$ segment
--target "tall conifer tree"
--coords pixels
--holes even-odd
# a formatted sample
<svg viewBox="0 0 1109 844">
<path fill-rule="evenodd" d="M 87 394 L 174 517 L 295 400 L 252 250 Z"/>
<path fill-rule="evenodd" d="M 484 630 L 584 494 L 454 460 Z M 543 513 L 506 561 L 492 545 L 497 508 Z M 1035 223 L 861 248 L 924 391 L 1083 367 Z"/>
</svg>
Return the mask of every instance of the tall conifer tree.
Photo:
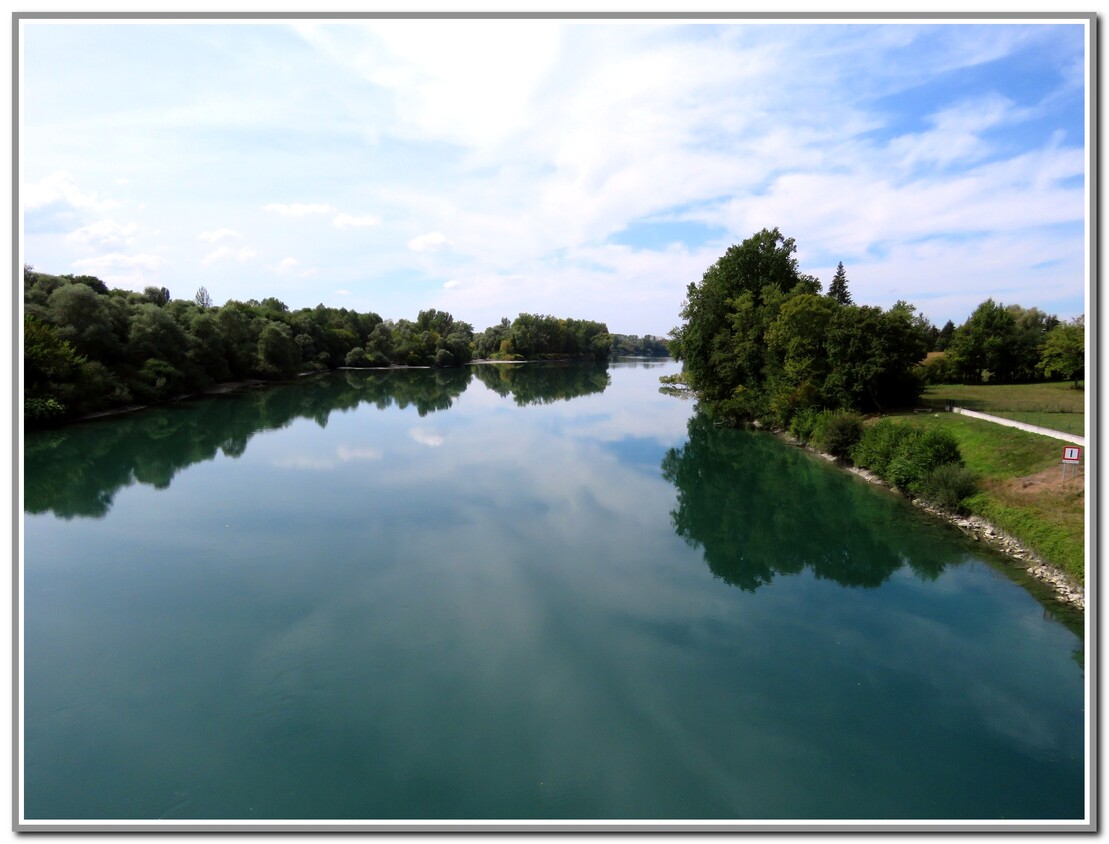
<svg viewBox="0 0 1109 844">
<path fill-rule="evenodd" d="M 844 266 L 841 260 L 837 266 L 837 270 L 829 288 L 827 295 L 842 305 L 850 305 L 853 301 L 847 286 L 847 279 Z"/>
</svg>

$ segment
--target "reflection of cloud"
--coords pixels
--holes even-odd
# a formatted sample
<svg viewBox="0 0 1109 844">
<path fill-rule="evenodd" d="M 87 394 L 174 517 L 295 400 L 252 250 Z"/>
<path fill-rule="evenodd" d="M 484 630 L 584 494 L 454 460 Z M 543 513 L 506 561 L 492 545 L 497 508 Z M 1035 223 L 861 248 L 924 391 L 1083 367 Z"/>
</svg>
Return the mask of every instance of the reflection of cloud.
<svg viewBox="0 0 1109 844">
<path fill-rule="evenodd" d="M 333 469 L 335 465 L 333 461 L 326 459 L 314 458 L 302 456 L 298 457 L 289 457 L 274 461 L 274 467 L 283 468 L 307 470 L 326 470 Z"/>
<path fill-rule="evenodd" d="M 337 465 L 336 460 L 324 457 L 296 456 L 290 456 L 274 461 L 273 466 L 280 468 L 315 471 L 335 469 Z M 335 453 L 338 460 L 344 462 L 381 460 L 383 455 L 379 449 L 369 448 L 362 448 L 344 445 L 339 445 Z"/>
<path fill-rule="evenodd" d="M 442 445 L 446 441 L 443 436 L 425 429 L 415 428 L 409 431 L 409 436 L 418 443 L 432 447 L 437 447 Z"/>
<path fill-rule="evenodd" d="M 379 460 L 383 457 L 381 450 L 370 448 L 360 448 L 345 446 L 339 446 L 336 453 L 340 460 L 345 462 L 356 460 Z"/>
</svg>

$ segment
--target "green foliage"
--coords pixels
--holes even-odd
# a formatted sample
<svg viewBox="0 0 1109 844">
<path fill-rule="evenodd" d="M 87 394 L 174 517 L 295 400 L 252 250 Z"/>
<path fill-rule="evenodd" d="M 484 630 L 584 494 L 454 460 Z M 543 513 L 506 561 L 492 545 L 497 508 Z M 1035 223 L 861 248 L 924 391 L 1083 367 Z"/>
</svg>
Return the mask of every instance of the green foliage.
<svg viewBox="0 0 1109 844">
<path fill-rule="evenodd" d="M 963 464 L 956 440 L 948 432 L 937 430 L 920 431 L 911 429 L 908 434 L 902 438 L 890 460 L 884 478 L 898 488 L 916 495 L 920 494 L 922 484 L 935 467 L 947 463 Z"/>
<path fill-rule="evenodd" d="M 760 232 L 730 250 L 704 273 L 701 283 L 689 285 L 682 315 L 685 323 L 671 331 L 670 354 L 683 361 L 690 383 L 717 418 L 740 421 L 759 418 L 777 427 L 787 427 L 796 413 L 813 405 L 855 410 L 875 410 L 914 403 L 924 385 L 915 370 L 930 342 L 931 326 L 906 303 L 900 302 L 888 311 L 852 305 L 841 264 L 835 294 L 821 297 L 819 281 L 799 272 L 794 256 L 795 244 L 775 229 Z"/>
<path fill-rule="evenodd" d="M 918 486 L 921 497 L 939 507 L 955 514 L 966 515 L 969 511 L 966 501 L 977 492 L 977 480 L 972 471 L 956 462 L 945 462 L 934 467 L 922 480 Z"/>
<path fill-rule="evenodd" d="M 848 288 L 846 273 L 843 263 L 839 262 L 836 272 L 830 285 L 827 295 L 839 304 L 846 305 L 852 304 L 853 301 Z"/>
<path fill-rule="evenodd" d="M 523 360 L 525 348 L 529 357 L 607 360 L 614 343 L 604 323 L 524 314 L 511 324 L 507 319 L 478 336 L 471 325 L 435 308 L 420 312 L 415 320 L 384 320 L 377 314 L 319 305 L 294 311 L 276 297 L 215 305 L 203 286 L 189 300 L 173 300 L 165 287 L 149 287 L 142 293 L 110 288 L 92 276 L 55 276 L 24 268 L 26 398 L 37 400 L 28 404 L 29 421 L 45 423 L 137 400 L 152 402 L 202 389 L 214 383 L 238 379 L 288 379 L 299 373 L 353 366 L 408 365 L 454 367 L 468 363 L 476 353 Z"/>
<path fill-rule="evenodd" d="M 790 434 L 803 444 L 809 444 L 822 412 L 814 407 L 807 407 L 795 413 L 789 423 L 788 429 Z"/>
<path fill-rule="evenodd" d="M 1085 341 L 1084 326 L 1078 322 L 1069 324 L 1060 324 L 1051 329 L 1046 336 L 1038 366 L 1039 371 L 1047 378 L 1056 377 L 1067 380 L 1073 380 L 1077 389 L 1077 382 L 1083 373 L 1085 354 Z"/>
<path fill-rule="evenodd" d="M 817 416 L 809 439 L 813 446 L 837 458 L 849 458 L 854 447 L 859 441 L 863 433 L 862 417 L 855 413 L 839 411 L 835 412 L 825 411 Z"/>
<path fill-rule="evenodd" d="M 889 465 L 904 438 L 911 432 L 906 426 L 898 425 L 887 418 L 879 420 L 865 429 L 861 438 L 852 451 L 852 459 L 856 465 L 871 470 L 880 477 L 887 477 Z"/>
<path fill-rule="evenodd" d="M 623 356 L 652 357 L 665 357 L 669 355 L 668 345 L 666 339 L 650 335 L 641 336 L 635 335 L 612 334 L 611 356 Z"/>
<path fill-rule="evenodd" d="M 954 372 L 950 361 L 944 352 L 936 352 L 929 355 L 921 365 L 921 374 L 923 382 L 929 385 L 950 383 L 954 378 Z"/>
<path fill-rule="evenodd" d="M 27 425 L 38 425 L 58 420 L 66 415 L 66 408 L 59 402 L 53 398 L 46 398 L 24 397 L 24 417 Z"/>
<path fill-rule="evenodd" d="M 861 438 L 852 450 L 852 456 L 856 464 L 873 472 L 901 490 L 916 495 L 924 495 L 930 483 L 929 479 L 936 468 L 945 464 L 964 465 L 957 439 L 948 431 L 934 428 L 922 429 L 896 423 L 888 419 L 882 419 L 866 428 Z"/>
<path fill-rule="evenodd" d="M 955 378 L 967 384 L 1024 382 L 1034 380 L 1042 373 L 1040 364 L 1047 337 L 1059 323 L 1058 319 L 1035 308 L 1026 309 L 1018 305 L 1006 306 L 989 299 L 979 305 L 965 323 L 953 332 L 947 351 Z"/>
</svg>

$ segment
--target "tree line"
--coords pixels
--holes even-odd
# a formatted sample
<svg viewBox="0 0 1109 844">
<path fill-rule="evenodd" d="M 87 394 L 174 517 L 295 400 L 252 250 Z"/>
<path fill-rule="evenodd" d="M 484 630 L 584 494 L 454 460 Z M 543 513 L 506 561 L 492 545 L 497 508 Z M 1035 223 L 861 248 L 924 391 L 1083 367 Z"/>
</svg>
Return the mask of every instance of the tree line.
<svg viewBox="0 0 1109 844">
<path fill-rule="evenodd" d="M 208 291 L 202 286 L 191 299 L 173 299 L 166 288 L 148 287 L 142 293 L 110 288 L 97 277 L 47 274 L 24 268 L 24 414 L 28 425 L 44 424 L 118 406 L 153 403 L 202 390 L 222 382 L 289 379 L 300 373 L 322 372 L 345 367 L 419 366 L 445 368 L 464 365 L 476 357 L 503 360 L 579 359 L 604 360 L 612 353 L 613 339 L 604 323 L 523 313 L 477 334 L 472 325 L 437 309 L 422 310 L 415 319 L 383 319 L 379 314 L 323 306 L 293 310 L 275 297 L 214 305 Z"/>
<path fill-rule="evenodd" d="M 716 420 L 734 423 L 756 420 L 785 429 L 799 412 L 822 408 L 871 412 L 913 405 L 928 381 L 1015 381 L 1080 376 L 1084 345 L 1081 320 L 1065 324 L 1035 308 L 1007 307 L 987 300 L 957 329 L 951 321 L 938 329 L 909 302 L 899 301 L 888 309 L 856 304 L 851 297 L 844 267 L 841 262 L 826 295 L 818 278 L 799 271 L 795 241 L 775 229 L 764 229 L 726 251 L 697 281 L 689 284 L 681 315 L 683 322 L 670 332 L 669 353 L 683 362 L 682 378 L 696 391 Z"/>
</svg>

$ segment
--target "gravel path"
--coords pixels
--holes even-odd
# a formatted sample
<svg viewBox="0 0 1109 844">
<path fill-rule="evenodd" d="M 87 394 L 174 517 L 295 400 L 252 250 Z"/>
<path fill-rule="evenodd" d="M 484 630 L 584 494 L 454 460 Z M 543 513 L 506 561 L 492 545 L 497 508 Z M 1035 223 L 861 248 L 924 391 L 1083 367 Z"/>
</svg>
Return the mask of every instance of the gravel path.
<svg viewBox="0 0 1109 844">
<path fill-rule="evenodd" d="M 961 408 L 955 407 L 953 412 L 1042 435 L 1072 443 L 1085 447 L 1086 443 L 1084 436 L 1070 434 L 1005 418 L 990 415 Z"/>
</svg>

